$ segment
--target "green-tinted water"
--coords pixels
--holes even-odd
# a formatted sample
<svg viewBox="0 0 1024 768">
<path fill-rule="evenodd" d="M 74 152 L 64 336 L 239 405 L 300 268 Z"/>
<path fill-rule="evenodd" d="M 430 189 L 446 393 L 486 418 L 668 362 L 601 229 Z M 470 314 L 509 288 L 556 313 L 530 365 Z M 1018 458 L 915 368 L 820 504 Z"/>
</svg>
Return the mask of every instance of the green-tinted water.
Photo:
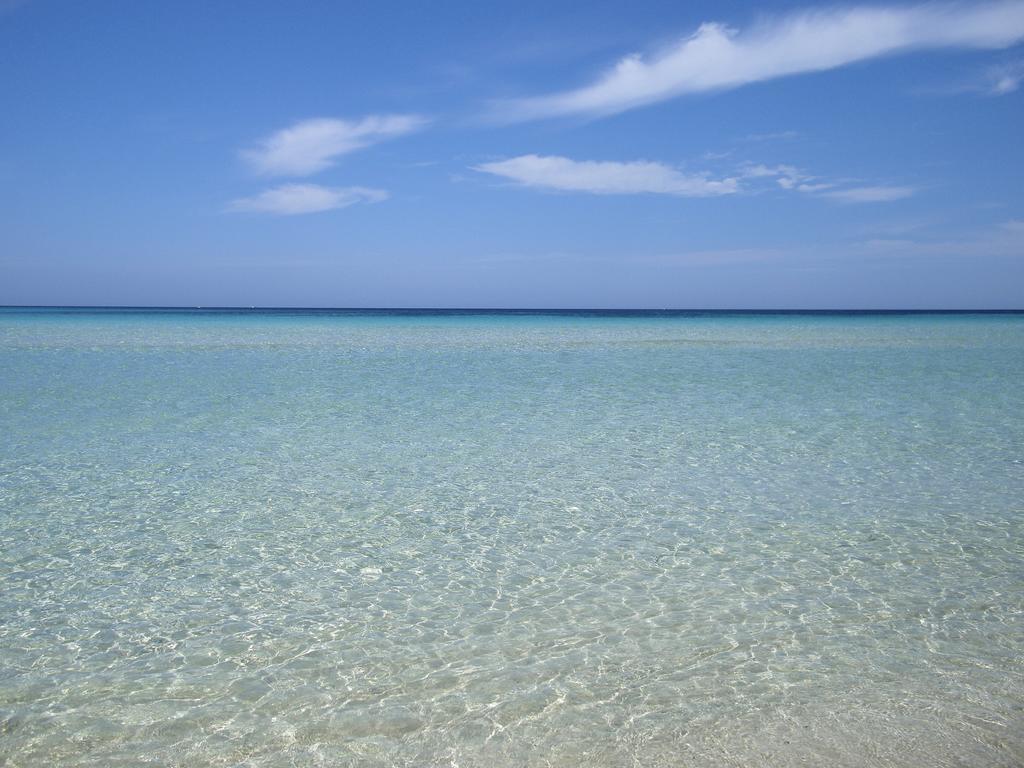
<svg viewBox="0 0 1024 768">
<path fill-rule="evenodd" d="M 1019 765 L 1024 752 L 1024 316 L 571 316 L 8 312 L 0 310 L 0 762 L 9 765 L 481 765 Z"/>
</svg>

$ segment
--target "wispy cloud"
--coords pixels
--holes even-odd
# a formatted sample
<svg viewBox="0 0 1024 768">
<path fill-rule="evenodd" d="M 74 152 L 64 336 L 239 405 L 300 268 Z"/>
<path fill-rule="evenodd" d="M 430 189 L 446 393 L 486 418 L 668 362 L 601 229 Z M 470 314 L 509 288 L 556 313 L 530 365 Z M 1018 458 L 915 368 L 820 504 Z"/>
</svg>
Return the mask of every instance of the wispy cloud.
<svg viewBox="0 0 1024 768">
<path fill-rule="evenodd" d="M 687 197 L 711 197 L 739 193 L 758 193 L 774 189 L 829 198 L 844 203 L 877 203 L 894 201 L 914 195 L 916 189 L 909 186 L 876 185 L 872 186 L 849 186 L 850 182 L 833 181 L 809 174 L 792 165 L 745 164 L 730 175 L 713 179 L 710 173 L 687 174 L 666 163 L 646 161 L 627 162 L 576 160 L 564 157 L 529 154 L 474 166 L 473 170 L 502 177 L 524 186 L 543 189 L 598 194 L 663 194 Z"/>
<path fill-rule="evenodd" d="M 716 22 L 703 23 L 694 34 L 652 56 L 628 55 L 590 85 L 560 93 L 508 102 L 496 106 L 497 115 L 506 119 L 517 120 L 567 115 L 608 115 L 690 93 L 732 88 L 789 75 L 828 70 L 864 60 L 916 50 L 942 48 L 1001 49 L 1024 39 L 1024 3 L 1020 0 L 998 0 L 994 2 L 932 3 L 913 6 L 836 8 L 805 11 L 762 23 L 742 32 Z"/>
<path fill-rule="evenodd" d="M 301 121 L 274 133 L 260 141 L 256 145 L 241 152 L 242 157 L 260 174 L 279 176 L 305 176 L 327 169 L 340 156 L 381 141 L 415 131 L 426 124 L 426 118 L 414 115 L 372 115 L 356 120 L 348 120 L 333 118 L 318 118 Z"/>
<path fill-rule="evenodd" d="M 737 189 L 737 180 L 733 178 L 715 180 L 699 174 L 685 174 L 670 166 L 658 162 L 637 161 L 633 162 L 579 161 L 557 156 L 541 156 L 530 154 L 501 161 L 491 162 L 475 166 L 474 170 L 503 177 L 525 186 L 555 190 L 584 192 L 598 194 L 636 194 L 643 193 L 664 194 L 691 197 L 707 197 L 734 193 Z"/>
<path fill-rule="evenodd" d="M 906 198 L 915 194 L 917 190 L 910 186 L 879 185 L 865 186 L 849 186 L 850 182 L 833 181 L 809 174 L 791 165 L 783 165 L 768 166 L 759 164 L 743 166 L 740 174 L 743 179 L 764 180 L 773 180 L 780 189 L 829 198 L 844 203 L 872 203 L 889 202 Z"/>
<path fill-rule="evenodd" d="M 813 266 L 826 261 L 834 262 L 854 259 L 863 262 L 917 259 L 931 261 L 935 260 L 1024 258 L 1024 220 L 1011 220 L 949 237 L 889 238 L 874 238 L 844 242 L 830 242 L 826 248 L 820 243 L 802 244 L 776 247 L 723 249 L 645 256 L 637 259 L 668 266 L 714 266 L 722 264 L 785 261 Z"/>
<path fill-rule="evenodd" d="M 751 264 L 771 261 L 784 256 L 787 251 L 776 248 L 725 248 L 718 249 L 659 254 L 639 258 L 635 260 L 665 266 L 694 267 Z"/>
<path fill-rule="evenodd" d="M 237 199 L 228 203 L 227 210 L 233 212 L 252 212 L 285 215 L 307 214 L 343 208 L 360 202 L 379 202 L 388 198 L 388 193 L 382 190 L 360 187 L 328 187 L 312 184 L 286 184 L 265 191 L 255 196 Z"/>
<path fill-rule="evenodd" d="M 765 133 L 754 133 L 741 137 L 740 141 L 747 142 L 763 142 L 789 140 L 796 139 L 801 135 L 798 131 L 792 130 L 781 131 Z"/>
<path fill-rule="evenodd" d="M 815 177 L 808 175 L 791 165 L 782 164 L 774 166 L 767 166 L 763 164 L 745 165 L 740 172 L 744 178 L 755 179 L 773 179 L 781 189 L 802 189 L 802 191 L 811 191 L 808 187 L 808 182 L 812 181 Z"/>
<path fill-rule="evenodd" d="M 842 189 L 834 189 L 822 192 L 822 196 L 845 203 L 867 203 L 888 202 L 908 198 L 915 194 L 915 188 L 907 186 L 865 186 Z"/>
<path fill-rule="evenodd" d="M 978 258 L 997 257 L 1024 258 L 1024 221 L 1010 220 L 988 228 L 965 234 L 959 238 L 937 239 L 871 239 L 852 246 L 865 255 L 882 256 L 964 258 Z"/>
<path fill-rule="evenodd" d="M 953 83 L 931 88 L 924 88 L 921 92 L 942 95 L 960 94 L 971 93 L 979 95 L 998 97 L 1006 95 L 1017 91 L 1024 80 L 1024 60 L 1004 62 L 975 73 L 969 77 L 963 78 Z"/>
<path fill-rule="evenodd" d="M 1024 79 L 1024 61 L 1018 61 L 991 68 L 987 73 L 984 89 L 989 95 L 998 96 L 1005 95 L 1017 91 Z"/>
<path fill-rule="evenodd" d="M 1008 221 L 1001 224 L 962 232 L 958 236 L 906 238 L 877 238 L 841 243 L 832 242 L 826 248 L 819 244 L 797 245 L 791 247 L 738 250 L 723 249 L 691 254 L 680 254 L 678 264 L 687 266 L 689 257 L 700 263 L 715 264 L 719 260 L 723 263 L 744 259 L 750 262 L 776 260 L 784 260 L 809 265 L 820 265 L 824 261 L 856 260 L 862 263 L 898 260 L 945 261 L 961 260 L 1016 259 L 1024 258 L 1024 221 Z"/>
</svg>

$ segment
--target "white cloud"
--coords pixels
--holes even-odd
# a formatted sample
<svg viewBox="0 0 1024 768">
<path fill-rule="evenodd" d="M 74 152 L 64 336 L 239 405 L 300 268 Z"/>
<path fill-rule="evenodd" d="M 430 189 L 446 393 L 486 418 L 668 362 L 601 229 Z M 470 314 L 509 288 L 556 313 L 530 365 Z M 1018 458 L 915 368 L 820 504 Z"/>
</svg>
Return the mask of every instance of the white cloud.
<svg viewBox="0 0 1024 768">
<path fill-rule="evenodd" d="M 835 185 L 831 183 L 823 182 L 813 184 L 803 183 L 797 184 L 795 188 L 799 191 L 809 193 L 814 193 L 833 188 Z M 779 185 L 782 185 L 781 180 Z"/>
<path fill-rule="evenodd" d="M 313 184 L 286 184 L 265 191 L 255 196 L 237 199 L 228 204 L 227 209 L 232 212 L 253 212 L 289 215 L 312 213 L 342 208 L 361 202 L 379 202 L 388 198 L 387 191 L 360 187 L 331 188 Z"/>
<path fill-rule="evenodd" d="M 830 181 L 811 175 L 792 165 L 745 164 L 732 175 L 718 179 L 710 178 L 708 174 L 685 174 L 667 164 L 648 161 L 621 162 L 601 161 L 579 161 L 564 157 L 529 154 L 501 161 L 490 162 L 475 166 L 474 170 L 499 176 L 529 187 L 600 194 L 664 194 L 688 197 L 710 197 L 738 193 L 760 193 L 772 188 L 829 198 L 844 203 L 875 203 L 895 201 L 912 196 L 916 191 L 915 187 L 884 185 L 849 187 L 850 182 Z"/>
<path fill-rule="evenodd" d="M 1024 79 L 1024 62 L 1016 62 L 991 69 L 988 74 L 989 78 L 986 90 L 990 95 L 997 96 L 1005 95 L 1016 91 Z"/>
<path fill-rule="evenodd" d="M 950 85 L 925 90 L 924 93 L 949 94 L 957 94 L 970 93 L 992 96 L 1003 96 L 1017 91 L 1024 80 L 1024 61 L 1017 60 L 1005 62 L 988 68 L 967 79 L 963 79 Z"/>
<path fill-rule="evenodd" d="M 811 181 L 814 177 L 806 175 L 793 166 L 782 164 L 774 166 L 766 166 L 761 164 L 747 166 L 743 168 L 742 175 L 747 178 L 773 178 L 780 187 L 787 190 L 800 188 L 808 186 L 802 182 Z"/>
<path fill-rule="evenodd" d="M 1015 91 L 1019 86 L 1021 79 L 1019 76 L 1014 76 L 1006 75 L 998 79 L 998 80 L 993 86 L 992 91 L 993 95 L 1003 95 Z"/>
<path fill-rule="evenodd" d="M 778 132 L 762 133 L 755 133 L 747 135 L 738 140 L 745 142 L 764 142 L 786 140 L 794 139 L 799 137 L 800 133 L 794 130 L 787 130 Z"/>
<path fill-rule="evenodd" d="M 845 203 L 862 203 L 889 202 L 911 197 L 916 191 L 913 187 L 903 186 L 865 186 L 827 191 L 820 193 L 824 196 Z"/>
<path fill-rule="evenodd" d="M 880 185 L 855 187 L 843 187 L 850 182 L 829 181 L 809 174 L 793 166 L 783 164 L 772 166 L 759 164 L 744 166 L 741 171 L 743 179 L 764 180 L 772 180 L 783 190 L 799 192 L 829 198 L 846 203 L 890 202 L 912 196 L 916 191 L 913 187 Z"/>
<path fill-rule="evenodd" d="M 301 121 L 262 140 L 253 147 L 242 151 L 242 157 L 258 172 L 265 175 L 290 176 L 305 176 L 321 171 L 331 166 L 337 157 L 386 139 L 409 133 L 425 125 L 426 119 L 413 115 L 371 115 L 358 120 L 347 120 L 332 118 L 318 118 Z"/>
<path fill-rule="evenodd" d="M 739 189 L 735 178 L 712 180 L 703 175 L 684 174 L 672 167 L 661 163 L 640 161 L 632 162 L 578 161 L 563 157 L 528 154 L 502 161 L 486 163 L 476 166 L 475 170 L 504 177 L 526 186 L 566 191 L 574 191 L 598 194 L 628 194 L 649 193 L 696 197 L 707 197 L 733 193 Z"/>
<path fill-rule="evenodd" d="M 648 58 L 636 53 L 621 59 L 612 69 L 592 83 L 578 89 L 505 103 L 498 111 L 507 119 L 528 119 L 573 114 L 596 115 L 612 114 L 685 94 L 731 88 L 783 76 L 827 70 L 864 60 L 915 50 L 943 48 L 1002 49 L 1024 39 L 1024 3 L 1020 0 L 999 0 L 987 2 L 928 4 L 899 7 L 858 7 L 804 11 L 752 27 L 743 33 L 715 22 L 702 24 L 695 34 Z M 1002 87 L 1015 87 L 1010 79 Z"/>
</svg>

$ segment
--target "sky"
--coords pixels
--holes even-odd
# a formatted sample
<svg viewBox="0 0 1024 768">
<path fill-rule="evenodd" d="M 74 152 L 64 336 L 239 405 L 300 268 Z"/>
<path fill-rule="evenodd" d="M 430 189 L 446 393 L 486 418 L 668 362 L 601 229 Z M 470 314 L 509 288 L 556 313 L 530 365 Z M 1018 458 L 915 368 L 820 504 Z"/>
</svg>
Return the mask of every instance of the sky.
<svg viewBox="0 0 1024 768">
<path fill-rule="evenodd" d="M 732 308 L 1024 308 L 1024 0 L 857 4 L 778 2 L 533 2 L 208 2 L 0 0 L 0 304 L 175 306 Z"/>
</svg>

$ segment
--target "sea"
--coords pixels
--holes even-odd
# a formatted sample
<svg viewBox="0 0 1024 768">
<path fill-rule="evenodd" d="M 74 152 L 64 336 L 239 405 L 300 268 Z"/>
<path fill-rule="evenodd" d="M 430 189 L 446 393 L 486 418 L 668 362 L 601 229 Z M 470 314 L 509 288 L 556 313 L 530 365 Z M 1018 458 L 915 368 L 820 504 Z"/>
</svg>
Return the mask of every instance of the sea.
<svg viewBox="0 0 1024 768">
<path fill-rule="evenodd" d="M 486 766 L 1024 766 L 1024 313 L 311 310 L 0 308 L 0 766 Z"/>
</svg>

